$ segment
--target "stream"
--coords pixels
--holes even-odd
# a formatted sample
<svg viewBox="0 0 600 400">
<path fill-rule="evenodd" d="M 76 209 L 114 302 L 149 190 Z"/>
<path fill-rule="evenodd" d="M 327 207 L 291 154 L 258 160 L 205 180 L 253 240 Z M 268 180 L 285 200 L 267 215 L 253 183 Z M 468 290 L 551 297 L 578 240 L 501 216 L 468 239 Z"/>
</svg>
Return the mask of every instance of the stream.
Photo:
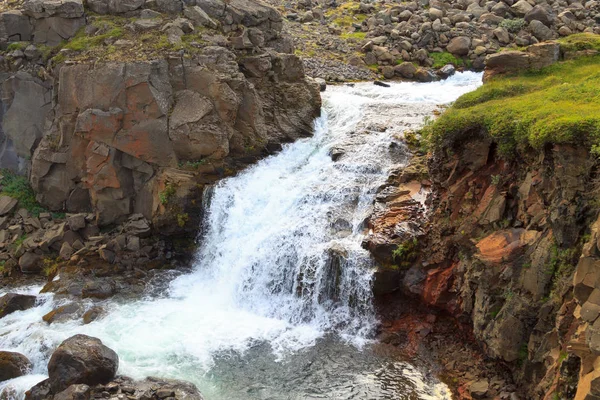
<svg viewBox="0 0 600 400">
<path fill-rule="evenodd" d="M 441 104 L 446 104 L 481 85 L 481 74 L 464 72 L 437 83 L 392 83 L 389 89 L 362 82 L 353 86 L 330 86 L 323 94 L 323 115 L 315 121 L 315 136 L 286 145 L 280 153 L 266 158 L 236 176 L 222 180 L 206 194 L 206 215 L 192 272 L 176 276 L 164 289 L 149 285 L 146 296 L 136 301 L 107 300 L 99 303 L 106 311 L 103 317 L 85 326 L 78 320 L 48 325 L 40 317 L 69 300 L 41 293 L 35 308 L 11 314 L 0 320 L 0 349 L 24 353 L 34 363 L 32 374 L 0 383 L 0 397 L 22 399 L 26 390 L 46 377 L 46 366 L 51 353 L 61 341 L 79 332 L 97 337 L 119 354 L 119 374 L 141 379 L 147 376 L 183 379 L 195 383 L 207 400 L 279 399 L 451 399 L 450 390 L 431 373 L 375 349 L 374 334 L 378 322 L 373 308 L 371 284 L 374 266 L 368 252 L 360 246 L 367 232 L 365 226 L 378 187 L 384 183 L 392 169 L 407 163 L 409 155 L 401 140 L 403 130 L 416 128 Z M 23 287 L 15 292 L 38 294 L 40 287 Z M 88 307 L 95 303 L 83 301 Z"/>
</svg>

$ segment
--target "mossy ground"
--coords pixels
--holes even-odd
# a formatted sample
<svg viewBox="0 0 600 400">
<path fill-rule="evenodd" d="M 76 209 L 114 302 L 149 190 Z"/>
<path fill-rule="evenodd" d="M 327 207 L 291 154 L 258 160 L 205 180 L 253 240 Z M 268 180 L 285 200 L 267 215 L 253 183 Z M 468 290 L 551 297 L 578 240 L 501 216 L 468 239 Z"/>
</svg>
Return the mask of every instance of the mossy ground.
<svg viewBox="0 0 600 400">
<path fill-rule="evenodd" d="M 452 64 L 456 67 L 461 67 L 465 65 L 465 63 L 462 59 L 455 56 L 448 52 L 432 52 L 434 53 L 429 53 L 429 57 L 434 60 L 433 68 L 441 68 L 448 64 Z"/>
<path fill-rule="evenodd" d="M 431 148 L 444 149 L 451 148 L 457 143 L 483 133 L 492 137 L 497 143 L 501 154 L 506 157 L 514 156 L 518 151 L 525 151 L 531 148 L 540 149 L 547 143 L 565 143 L 584 144 L 600 155 L 600 56 L 592 56 L 558 63 L 536 72 L 531 71 L 515 76 L 502 76 L 492 80 L 473 92 L 463 95 L 445 112 L 436 121 L 425 126 L 421 132 L 424 138 Z"/>
<path fill-rule="evenodd" d="M 576 34 L 565 37 L 558 40 L 559 43 L 563 52 L 574 51 L 589 50 L 593 50 L 600 51 L 600 35 L 596 35 L 588 33 L 579 33 L 581 34 Z"/>
</svg>

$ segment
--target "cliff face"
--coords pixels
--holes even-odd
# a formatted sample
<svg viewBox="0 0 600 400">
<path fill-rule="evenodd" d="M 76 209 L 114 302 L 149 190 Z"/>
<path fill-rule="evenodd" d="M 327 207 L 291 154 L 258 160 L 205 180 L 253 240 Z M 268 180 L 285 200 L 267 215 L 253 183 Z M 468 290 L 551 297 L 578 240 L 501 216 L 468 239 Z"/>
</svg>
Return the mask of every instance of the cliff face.
<svg viewBox="0 0 600 400">
<path fill-rule="evenodd" d="M 380 292 L 398 289 L 402 294 L 416 297 L 423 303 L 451 314 L 463 329 L 471 332 L 485 354 L 511 370 L 520 395 L 529 398 L 594 398 L 599 395 L 597 387 L 598 333 L 596 321 L 600 310 L 596 296 L 599 287 L 598 240 L 600 226 L 596 194 L 597 159 L 590 146 L 595 126 L 588 125 L 590 137 L 583 134 L 569 138 L 570 124 L 561 127 L 562 137 L 535 136 L 536 144 L 521 142 L 530 127 L 520 122 L 520 132 L 509 128 L 497 137 L 493 127 L 503 114 L 494 115 L 495 104 L 515 121 L 523 121 L 525 110 L 511 114 L 513 103 L 530 89 L 522 85 L 521 92 L 485 97 L 502 86 L 498 85 L 462 99 L 433 125 L 442 135 L 430 154 L 427 179 L 408 170 L 390 183 L 397 195 L 392 202 L 382 197 L 371 223 L 374 232 L 366 244 L 384 267 L 378 275 Z M 560 77 L 563 92 L 578 84 L 565 74 L 569 67 L 558 66 L 551 72 L 528 76 L 538 84 L 528 96 L 543 96 L 563 105 L 560 98 L 543 92 L 545 76 Z M 420 189 L 431 191 L 426 209 L 413 195 Z M 484 392 L 484 398 L 491 398 L 503 391 L 490 385 Z M 463 108 L 480 126 L 471 125 L 459 114 Z M 586 100 L 581 100 L 580 117 L 585 118 Z M 595 61 L 583 61 L 580 68 L 591 68 Z M 504 82 L 515 87 L 521 84 L 507 78 Z M 586 78 L 591 88 L 598 84 Z"/>
<path fill-rule="evenodd" d="M 153 221 L 157 229 L 178 230 L 174 214 L 184 214 L 200 183 L 206 183 L 231 173 L 282 143 L 312 133 L 312 120 L 319 114 L 320 100 L 317 84 L 305 77 L 302 63 L 296 56 L 276 51 L 291 51 L 288 38 L 281 36 L 281 18 L 276 10 L 256 2 L 239 0 L 226 4 L 219 1 L 188 4 L 178 1 L 116 3 L 93 1 L 84 6 L 80 1 L 24 1 L 21 10 L 10 10 L 0 15 L 5 22 L 18 15 L 24 22 L 17 26 L 5 24 L 5 41 L 30 40 L 38 45 L 18 45 L 26 51 L 11 50 L 3 60 L 5 72 L 1 76 L 2 121 L 1 128 L 3 142 L 2 165 L 29 176 L 38 201 L 50 211 L 95 212 L 99 226 L 122 221 L 128 215 L 138 213 Z M 55 22 L 56 18 L 76 18 L 85 28 L 64 34 L 68 42 L 60 45 L 39 33 L 40 24 Z M 39 55 L 40 49 L 46 49 L 56 56 L 48 60 Z M 139 50 L 154 47 L 159 50 L 149 54 Z M 32 28 L 25 37 L 18 32 L 26 27 Z M 28 49 L 39 52 L 34 56 L 24 56 Z M 88 11 L 110 16 L 87 16 Z"/>
</svg>

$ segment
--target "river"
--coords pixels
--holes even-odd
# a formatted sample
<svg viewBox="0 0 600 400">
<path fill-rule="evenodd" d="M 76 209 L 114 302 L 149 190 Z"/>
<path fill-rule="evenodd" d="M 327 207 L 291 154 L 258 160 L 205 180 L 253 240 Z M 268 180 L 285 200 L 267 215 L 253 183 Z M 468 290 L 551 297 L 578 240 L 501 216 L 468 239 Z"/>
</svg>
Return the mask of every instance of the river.
<svg viewBox="0 0 600 400">
<path fill-rule="evenodd" d="M 53 349 L 63 340 L 77 332 L 95 336 L 118 353 L 120 360 L 119 373 L 137 378 L 152 376 L 179 378 L 194 382 L 208 400 L 250 399 L 450 399 L 449 389 L 431 374 L 403 361 L 373 350 L 377 321 L 372 302 L 371 282 L 374 266 L 368 253 L 360 245 L 367 233 L 364 226 L 377 190 L 392 170 L 410 159 L 401 140 L 402 131 L 420 126 L 439 104 L 446 104 L 481 84 L 481 74 L 462 72 L 444 81 L 429 83 L 392 83 L 389 89 L 362 82 L 353 86 L 330 86 L 323 94 L 323 115 L 315 121 L 315 136 L 286 145 L 281 152 L 263 160 L 234 177 L 223 180 L 206 194 L 206 216 L 193 270 L 172 280 L 165 291 L 149 287 L 147 295 L 136 301 L 107 300 L 101 303 L 107 314 L 86 326 L 80 320 L 48 325 L 40 317 L 69 300 L 42 294 L 35 308 L 11 314 L 0 320 L 0 349 L 24 353 L 35 365 L 30 375 L 0 383 L 4 396 L 23 398 L 25 390 L 45 378 L 46 364 Z M 17 292 L 37 293 L 40 287 L 26 287 Z"/>
</svg>

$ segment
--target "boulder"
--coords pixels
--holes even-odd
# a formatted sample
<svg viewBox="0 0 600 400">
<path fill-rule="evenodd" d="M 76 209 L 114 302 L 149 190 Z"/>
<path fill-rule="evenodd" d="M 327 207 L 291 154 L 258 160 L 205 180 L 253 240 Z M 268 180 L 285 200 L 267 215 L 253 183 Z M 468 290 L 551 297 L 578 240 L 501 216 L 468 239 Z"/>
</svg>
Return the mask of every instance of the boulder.
<svg viewBox="0 0 600 400">
<path fill-rule="evenodd" d="M 446 48 L 448 52 L 452 53 L 452 54 L 460 56 L 464 56 L 468 54 L 471 44 L 471 38 L 464 36 L 460 36 L 452 39 L 450 41 Z"/>
<path fill-rule="evenodd" d="M 0 43 L 4 43 L 22 41 L 30 41 L 32 34 L 32 27 L 28 17 L 18 10 L 10 10 L 0 14 Z"/>
<path fill-rule="evenodd" d="M 90 400 L 90 395 L 91 389 L 88 385 L 84 384 L 75 384 L 70 386 L 66 389 L 58 393 L 54 396 L 53 400 Z"/>
<path fill-rule="evenodd" d="M 456 70 L 453 64 L 448 64 L 438 70 L 438 75 L 442 78 L 447 78 L 455 74 Z"/>
<path fill-rule="evenodd" d="M 12 212 L 16 207 L 18 203 L 19 202 L 15 199 L 11 197 L 4 195 L 0 195 L 0 216 L 4 216 Z"/>
<path fill-rule="evenodd" d="M 4 381 L 22 376 L 26 374 L 30 371 L 32 365 L 28 358 L 23 355 L 19 353 L 6 351 L 0 351 L 0 381 Z"/>
<path fill-rule="evenodd" d="M 118 356 L 114 351 L 102 344 L 99 339 L 80 334 L 70 337 L 61 344 L 52 355 L 48 364 L 48 371 L 50 387 L 54 393 L 58 393 L 66 389 L 71 385 L 76 384 L 83 384 L 90 385 L 103 384 L 108 382 L 115 377 L 118 367 Z"/>
<path fill-rule="evenodd" d="M 543 23 L 537 20 L 532 20 L 529 24 L 529 29 L 531 32 L 538 40 L 543 41 L 551 39 L 554 37 L 554 32 Z"/>
<path fill-rule="evenodd" d="M 409 62 L 404 62 L 394 67 L 395 74 L 404 78 L 411 79 L 412 79 L 417 71 L 417 68 L 413 63 Z"/>
<path fill-rule="evenodd" d="M 31 308 L 35 305 L 36 297 L 31 295 L 25 295 L 13 293 L 8 293 L 0 298 L 0 318 L 5 316 L 16 311 L 22 311 Z"/>
<path fill-rule="evenodd" d="M 533 9 L 533 6 L 526 0 L 520 0 L 511 6 L 511 10 L 519 17 L 524 17 L 527 13 Z"/>
<path fill-rule="evenodd" d="M 42 268 L 42 256 L 38 254 L 29 251 L 26 252 L 20 257 L 18 262 L 21 272 L 25 274 L 34 274 L 40 272 Z"/>
<path fill-rule="evenodd" d="M 436 75 L 430 70 L 425 68 L 418 68 L 414 75 L 414 78 L 420 82 L 430 82 L 434 81 L 438 79 Z"/>
<path fill-rule="evenodd" d="M 551 9 L 538 4 L 525 14 L 524 18 L 526 22 L 530 22 L 536 20 L 541 22 L 548 27 L 551 27 L 555 19 L 555 17 Z"/>
<path fill-rule="evenodd" d="M 489 389 L 489 383 L 486 379 L 482 379 L 471 383 L 469 386 L 469 391 L 475 400 L 476 399 L 480 399 L 484 398 L 487 393 Z"/>
<path fill-rule="evenodd" d="M 55 17 L 68 18 L 66 19 L 80 18 L 84 16 L 84 8 L 82 0 L 26 0 L 23 5 L 26 14 L 36 19 Z"/>
<path fill-rule="evenodd" d="M 82 312 L 81 306 L 77 303 L 70 303 L 65 305 L 58 307 L 42 317 L 43 320 L 49 324 L 56 322 L 62 322 L 70 320 L 76 318 L 80 316 Z"/>
<path fill-rule="evenodd" d="M 218 24 L 205 12 L 200 7 L 196 6 L 189 6 L 191 7 L 186 7 L 184 11 L 184 15 L 189 19 L 197 26 L 202 26 L 213 29 L 218 29 Z"/>
</svg>

